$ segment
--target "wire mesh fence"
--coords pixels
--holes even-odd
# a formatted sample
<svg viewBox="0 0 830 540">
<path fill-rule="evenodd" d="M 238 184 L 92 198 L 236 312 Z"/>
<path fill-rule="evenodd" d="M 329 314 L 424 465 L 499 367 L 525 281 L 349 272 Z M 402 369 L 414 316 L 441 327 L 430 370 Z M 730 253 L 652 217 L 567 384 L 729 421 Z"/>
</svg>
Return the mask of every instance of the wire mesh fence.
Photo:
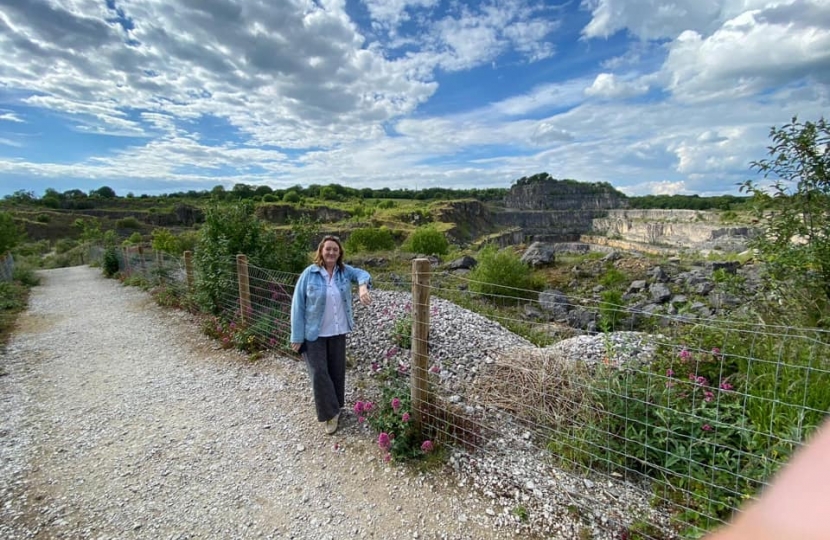
<svg viewBox="0 0 830 540">
<path fill-rule="evenodd" d="M 762 324 L 748 315 L 726 319 L 629 309 L 608 296 L 573 298 L 558 292 L 486 287 L 461 274 L 433 273 L 428 264 L 409 276 L 393 274 L 375 282 L 373 307 L 355 306 L 356 325 L 349 344 L 359 382 L 354 407 L 359 417 L 374 418 L 381 448 L 425 454 L 435 446 L 451 449 L 453 467 L 476 479 L 475 484 L 499 503 L 499 518 L 510 523 L 540 524 L 567 537 L 662 538 L 694 537 L 724 522 L 746 500 L 753 497 L 824 419 L 830 406 L 830 336 L 827 331 Z M 202 329 L 227 346 L 252 352 L 273 348 L 289 355 L 291 297 L 298 275 L 262 268 L 238 259 L 195 271 L 195 293 L 209 309 Z M 123 252 L 123 272 L 173 287 L 187 287 L 185 263 L 166 254 Z"/>
<path fill-rule="evenodd" d="M 430 392 L 425 421 L 434 438 L 472 453 L 465 462 L 470 469 L 485 461 L 502 469 L 519 471 L 511 482 L 501 482 L 506 504 L 525 505 L 525 496 L 549 502 L 562 490 L 553 485 L 549 494 L 539 488 L 553 479 L 572 488 L 561 501 L 562 520 L 578 514 L 587 526 L 600 508 L 607 528 L 638 533 L 642 538 L 668 538 L 695 535 L 723 523 L 744 500 L 753 497 L 812 431 L 823 421 L 830 406 L 830 336 L 823 330 L 765 325 L 751 320 L 720 320 L 674 315 L 656 315 L 591 298 L 558 298 L 555 303 L 533 291 L 504 289 L 500 294 L 482 294 L 480 285 L 462 277 L 445 275 L 430 286 L 431 297 L 453 299 L 452 315 L 428 307 L 425 312 L 442 320 L 430 322 L 430 334 L 422 348 L 429 351 L 431 369 L 422 383 Z M 452 354 L 438 351 L 439 333 L 493 335 L 493 340 L 481 344 L 472 356 L 461 347 Z M 563 324 L 573 310 L 610 331 L 573 335 L 573 328 Z M 468 319 L 460 305 L 487 316 L 487 327 L 477 329 L 455 322 Z M 527 338 L 527 343 L 499 344 L 499 325 Z M 651 332 L 632 332 L 635 320 L 639 329 L 650 324 Z M 629 493 L 625 501 L 609 494 Z M 528 314 L 549 313 L 535 321 Z"/>
<path fill-rule="evenodd" d="M 12 281 L 14 273 L 14 269 L 15 265 L 13 256 L 11 253 L 7 253 L 0 257 L 0 281 Z"/>
</svg>

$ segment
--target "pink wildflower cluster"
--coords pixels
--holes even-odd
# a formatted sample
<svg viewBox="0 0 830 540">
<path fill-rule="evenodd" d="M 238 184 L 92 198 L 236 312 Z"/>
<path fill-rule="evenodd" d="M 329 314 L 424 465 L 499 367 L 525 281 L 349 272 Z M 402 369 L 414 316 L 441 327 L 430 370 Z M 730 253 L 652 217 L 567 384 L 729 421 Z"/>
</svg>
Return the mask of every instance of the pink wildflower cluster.
<svg viewBox="0 0 830 540">
<path fill-rule="evenodd" d="M 365 420 L 365 416 L 371 412 L 374 408 L 374 403 L 370 401 L 358 401 L 354 403 L 353 409 L 355 413 L 358 417 L 358 423 L 363 423 Z"/>
<path fill-rule="evenodd" d="M 688 366 L 694 370 L 688 372 L 687 377 L 690 383 L 702 391 L 703 401 L 707 403 L 714 401 L 718 390 L 725 392 L 733 391 L 734 387 L 727 378 L 722 379 L 718 384 L 714 385 L 710 380 L 703 376 L 696 373 L 696 367 Z M 692 353 L 684 346 L 678 354 L 679 359 L 682 364 L 687 365 L 693 360 Z M 668 368 L 665 373 L 667 380 L 665 384 L 666 388 L 671 388 L 676 387 L 675 372 L 672 368 Z M 718 360 L 723 358 L 720 349 L 716 347 L 711 350 L 711 360 Z M 708 432 L 714 431 L 714 427 L 709 424 L 701 424 L 701 430 Z"/>
</svg>

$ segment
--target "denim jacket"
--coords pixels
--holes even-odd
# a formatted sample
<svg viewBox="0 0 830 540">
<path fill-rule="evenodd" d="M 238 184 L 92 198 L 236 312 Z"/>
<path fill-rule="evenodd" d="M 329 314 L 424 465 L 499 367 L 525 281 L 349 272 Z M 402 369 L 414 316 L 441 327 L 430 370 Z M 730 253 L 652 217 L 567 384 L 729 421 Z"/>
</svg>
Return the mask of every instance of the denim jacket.
<svg viewBox="0 0 830 540">
<path fill-rule="evenodd" d="M 324 267 L 312 264 L 303 271 L 295 287 L 291 309 L 291 343 L 301 343 L 307 340 L 312 342 L 318 338 L 325 306 L 328 274 Z M 341 295 L 347 317 L 349 332 L 354 326 L 351 285 L 354 281 L 360 285 L 371 285 L 371 278 L 368 272 L 345 264 L 343 270 L 336 269 L 333 277 Z"/>
</svg>

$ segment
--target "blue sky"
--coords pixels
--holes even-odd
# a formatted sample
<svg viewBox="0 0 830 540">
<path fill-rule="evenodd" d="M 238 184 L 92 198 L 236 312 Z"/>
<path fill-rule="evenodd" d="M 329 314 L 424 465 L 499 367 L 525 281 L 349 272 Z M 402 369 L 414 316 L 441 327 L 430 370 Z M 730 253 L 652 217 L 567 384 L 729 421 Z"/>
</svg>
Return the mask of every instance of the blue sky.
<svg viewBox="0 0 830 540">
<path fill-rule="evenodd" d="M 816 120 L 830 109 L 830 0 L 575 0 L 567 2 L 503 0 L 0 0 L 0 196 L 23 188 L 41 194 L 46 188 L 91 190 L 107 184 L 121 195 L 178 191 L 241 183 L 274 187 L 337 183 L 358 188 L 509 187 L 514 180 L 540 172 L 589 182 L 606 181 L 630 195 L 737 193 L 737 183 L 756 177 L 748 163 L 766 156 L 769 129 L 792 119 Z"/>
</svg>

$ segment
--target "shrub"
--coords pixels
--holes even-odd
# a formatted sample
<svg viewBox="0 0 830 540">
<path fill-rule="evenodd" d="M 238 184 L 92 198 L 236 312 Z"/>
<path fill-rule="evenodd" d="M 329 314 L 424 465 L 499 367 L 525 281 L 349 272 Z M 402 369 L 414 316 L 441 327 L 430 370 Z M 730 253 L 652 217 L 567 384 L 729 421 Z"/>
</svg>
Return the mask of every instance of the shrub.
<svg viewBox="0 0 830 540">
<path fill-rule="evenodd" d="M 27 264 L 23 264 L 20 260 L 16 259 L 15 267 L 13 273 L 13 280 L 20 282 L 23 285 L 27 287 L 33 287 L 40 284 L 40 278 L 36 273 L 33 267 Z"/>
<path fill-rule="evenodd" d="M 772 178 L 772 185 L 767 187 L 748 180 L 740 188 L 753 196 L 756 214 L 761 220 L 763 232 L 750 241 L 750 247 L 758 250 L 775 280 L 794 282 L 795 288 L 821 291 L 826 299 L 830 300 L 830 214 L 826 211 L 830 203 L 830 125 L 823 118 L 816 122 L 801 122 L 793 117 L 792 122 L 780 128 L 773 127 L 769 133 L 773 143 L 768 149 L 769 159 L 753 162 L 752 167 L 766 178 Z M 793 242 L 796 237 L 804 241 Z"/>
<path fill-rule="evenodd" d="M 471 281 L 470 289 L 481 294 L 493 296 L 503 296 L 509 299 L 520 298 L 532 298 L 540 287 L 539 283 L 534 279 L 531 268 L 521 260 L 519 256 L 508 250 L 499 250 L 493 245 L 483 248 L 478 256 L 478 263 L 469 275 Z"/>
<path fill-rule="evenodd" d="M 393 329 L 392 341 L 399 347 L 402 349 L 410 349 L 412 341 L 412 326 L 413 322 L 411 314 L 407 312 L 396 320 Z"/>
<path fill-rule="evenodd" d="M 2 255 L 16 246 L 21 241 L 23 234 L 18 226 L 13 219 L 11 214 L 0 210 L 0 255 Z"/>
<path fill-rule="evenodd" d="M 822 422 L 830 404 L 830 373 L 815 365 L 830 354 L 827 343 L 818 343 L 814 336 L 791 334 L 784 341 L 778 332 L 742 332 L 726 322 L 718 327 L 693 327 L 684 336 L 699 347 L 664 347 L 649 366 L 620 368 L 599 365 L 589 401 L 578 414 L 572 414 L 573 424 L 551 440 L 549 448 L 565 462 L 577 463 L 609 472 L 632 472 L 651 477 L 656 489 L 682 510 L 676 517 L 687 534 L 717 526 L 761 487 Z"/>
<path fill-rule="evenodd" d="M 56 241 L 55 246 L 55 252 L 59 254 L 65 253 L 72 249 L 78 245 L 77 241 L 67 238 L 63 238 Z"/>
<path fill-rule="evenodd" d="M 290 190 L 283 195 L 283 201 L 289 203 L 299 203 L 301 199 L 300 195 L 294 190 Z"/>
<path fill-rule="evenodd" d="M 406 250 L 416 253 L 428 255 L 446 255 L 449 245 L 445 236 L 439 231 L 433 227 L 429 226 L 417 228 L 406 241 Z"/>
<path fill-rule="evenodd" d="M 43 213 L 39 213 L 35 218 L 38 223 L 48 223 L 51 221 L 51 217 L 49 214 Z"/>
<path fill-rule="evenodd" d="M 207 210 L 204 224 L 200 230 L 199 240 L 194 255 L 196 274 L 196 298 L 201 307 L 215 314 L 223 310 L 223 301 L 237 296 L 235 258 L 237 254 L 246 254 L 249 264 L 277 271 L 299 273 L 309 263 L 308 256 L 312 238 L 316 233 L 317 226 L 307 221 L 293 222 L 291 233 L 279 233 L 266 227 L 264 223 L 255 216 L 253 203 L 248 199 L 226 206 L 214 205 Z"/>
<path fill-rule="evenodd" d="M 387 383 L 382 389 L 380 398 L 378 402 L 357 400 L 353 409 L 358 418 L 359 423 L 366 421 L 378 435 L 377 443 L 382 453 L 384 461 L 420 458 L 432 453 L 436 450 L 433 440 L 418 437 L 413 423 L 410 392 L 404 378 L 398 376 L 395 372 L 391 372 L 386 379 Z"/>
<path fill-rule="evenodd" d="M 620 291 L 612 289 L 601 292 L 601 300 L 599 308 L 599 316 L 598 325 L 600 329 L 605 332 L 609 332 L 617 329 L 625 314 L 624 307 L 625 302 Z"/>
<path fill-rule="evenodd" d="M 392 250 L 395 246 L 393 235 L 389 229 L 384 226 L 379 228 L 363 228 L 354 230 L 349 236 L 344 246 L 347 253 L 357 253 L 363 251 L 371 252 L 376 251 Z"/>
<path fill-rule="evenodd" d="M 169 230 L 165 228 L 161 228 L 152 230 L 152 248 L 156 251 L 160 251 L 176 255 L 180 254 L 182 251 L 177 237 Z"/>
<path fill-rule="evenodd" d="M 141 224 L 136 218 L 132 216 L 127 217 L 116 220 L 116 227 L 120 229 L 137 229 L 141 228 Z"/>
<path fill-rule="evenodd" d="M 113 277 L 119 272 L 119 262 L 117 250 L 116 248 L 111 246 L 106 248 L 104 253 L 102 267 L 103 272 L 106 277 Z"/>
</svg>

